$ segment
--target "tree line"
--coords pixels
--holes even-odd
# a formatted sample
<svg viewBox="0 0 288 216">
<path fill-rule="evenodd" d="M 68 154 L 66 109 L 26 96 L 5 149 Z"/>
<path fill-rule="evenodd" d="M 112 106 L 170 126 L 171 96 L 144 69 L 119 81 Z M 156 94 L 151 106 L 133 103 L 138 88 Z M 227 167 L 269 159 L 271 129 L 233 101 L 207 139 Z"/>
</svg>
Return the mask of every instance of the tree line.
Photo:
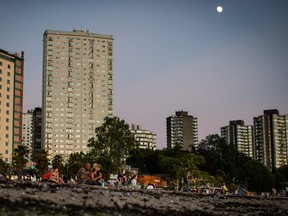
<svg viewBox="0 0 288 216">
<path fill-rule="evenodd" d="M 232 190 L 240 184 L 247 186 L 249 190 L 258 193 L 271 190 L 271 188 L 282 189 L 288 181 L 288 165 L 281 167 L 272 173 L 262 164 L 243 154 L 237 151 L 233 146 L 228 144 L 218 134 L 209 135 L 199 143 L 198 149 L 191 147 L 191 151 L 184 151 L 179 145 L 169 149 L 156 150 L 146 149 L 140 149 L 139 144 L 129 129 L 129 125 L 123 120 L 116 117 L 106 117 L 103 124 L 95 129 L 95 137 L 88 141 L 89 152 L 85 153 L 82 152 L 70 154 L 66 159 L 61 155 L 55 155 L 50 164 L 47 151 L 43 150 L 39 150 L 32 156 L 32 160 L 35 164 L 35 168 L 30 172 L 37 174 L 40 178 L 46 171 L 49 164 L 58 168 L 60 172 L 68 178 L 75 178 L 79 169 L 83 166 L 83 162 L 98 163 L 102 164 L 103 175 L 108 179 L 110 174 L 116 174 L 120 172 L 125 164 L 139 169 L 139 173 L 145 175 L 151 175 L 160 174 L 166 178 L 171 183 L 181 182 L 189 172 L 191 176 L 191 184 L 196 186 L 208 184 L 219 186 L 224 182 L 229 185 Z M 23 169 L 28 161 L 27 158 L 29 151 L 26 146 L 19 145 L 15 150 L 12 160 L 13 166 L 19 175 L 22 175 Z M 0 159 L 0 173 L 9 173 L 9 165 Z"/>
</svg>

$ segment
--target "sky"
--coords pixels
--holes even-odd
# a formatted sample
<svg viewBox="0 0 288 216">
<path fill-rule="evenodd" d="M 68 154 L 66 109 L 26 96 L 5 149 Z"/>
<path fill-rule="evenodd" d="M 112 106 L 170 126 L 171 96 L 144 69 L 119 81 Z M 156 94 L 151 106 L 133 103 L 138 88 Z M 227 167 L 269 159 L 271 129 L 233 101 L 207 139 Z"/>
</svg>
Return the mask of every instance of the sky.
<svg viewBox="0 0 288 216">
<path fill-rule="evenodd" d="M 230 120 L 242 119 L 247 124 L 253 124 L 253 117 L 261 115 L 264 109 L 276 108 L 283 114 L 288 114 L 288 1 L 284 0 L 104 0 L 68 0 L 51 0 L 47 1 L 33 0 L 0 0 L 0 48 L 10 52 L 25 51 L 24 100 L 24 112 L 42 105 L 42 82 L 43 34 L 46 29 L 55 30 L 71 31 L 75 28 L 86 30 L 95 33 L 110 34 L 114 35 L 114 114 L 129 123 L 140 124 L 143 128 L 151 130 L 157 134 L 157 145 L 160 149 L 166 146 L 166 118 L 174 114 L 178 110 L 184 110 L 198 118 L 199 141 L 209 134 L 220 133 L 220 127 L 228 124 Z M 224 8 L 221 14 L 216 9 L 219 4 Z"/>
</svg>

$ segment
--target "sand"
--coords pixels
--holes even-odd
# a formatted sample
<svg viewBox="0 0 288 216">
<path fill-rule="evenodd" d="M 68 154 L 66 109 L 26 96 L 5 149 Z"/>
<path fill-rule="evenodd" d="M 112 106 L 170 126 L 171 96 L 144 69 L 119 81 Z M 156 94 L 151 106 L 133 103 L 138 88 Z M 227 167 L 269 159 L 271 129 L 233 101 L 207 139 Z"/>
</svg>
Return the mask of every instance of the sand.
<svg viewBox="0 0 288 216">
<path fill-rule="evenodd" d="M 189 192 L 176 192 L 160 190 L 144 190 L 114 189 L 103 187 L 72 184 L 67 184 L 59 185 L 34 182 L 19 183 L 15 182 L 0 182 L 0 215 L 32 215 L 48 215 L 84 215 L 88 216 L 93 215 L 288 215 L 288 198 L 265 198 L 253 197 L 247 198 L 219 195 L 201 195 Z"/>
</svg>

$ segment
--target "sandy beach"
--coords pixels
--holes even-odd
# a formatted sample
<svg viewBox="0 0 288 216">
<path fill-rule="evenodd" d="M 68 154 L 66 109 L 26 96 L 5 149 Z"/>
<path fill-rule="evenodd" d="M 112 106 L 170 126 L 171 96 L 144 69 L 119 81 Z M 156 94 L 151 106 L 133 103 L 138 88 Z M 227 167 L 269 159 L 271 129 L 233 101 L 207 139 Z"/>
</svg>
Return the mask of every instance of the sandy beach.
<svg viewBox="0 0 288 216">
<path fill-rule="evenodd" d="M 218 195 L 202 195 L 191 193 L 166 191 L 162 190 L 134 190 L 119 188 L 111 188 L 71 184 L 58 185 L 41 183 L 33 183 L 29 182 L 25 183 L 6 182 L 0 184 L 0 215 L 83 215 L 173 215 L 255 215 L 288 215 L 288 198 L 264 198 L 254 197 L 246 198 Z"/>
</svg>

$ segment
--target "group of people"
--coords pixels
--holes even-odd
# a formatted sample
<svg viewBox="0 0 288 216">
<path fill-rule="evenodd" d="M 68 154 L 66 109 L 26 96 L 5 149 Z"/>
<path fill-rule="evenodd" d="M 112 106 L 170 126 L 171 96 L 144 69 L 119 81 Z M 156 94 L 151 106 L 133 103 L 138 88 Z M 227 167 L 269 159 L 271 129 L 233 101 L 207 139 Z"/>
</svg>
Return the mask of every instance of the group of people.
<svg viewBox="0 0 288 216">
<path fill-rule="evenodd" d="M 62 183 L 64 183 L 63 179 L 60 177 L 58 168 L 54 168 L 54 170 L 50 169 L 43 175 L 42 180 L 44 182 Z"/>
<path fill-rule="evenodd" d="M 106 184 L 101 171 L 101 165 L 96 163 L 91 167 L 91 165 L 88 161 L 84 165 L 78 172 L 76 181 L 80 184 L 94 185 L 101 186 L 108 185 Z M 130 187 L 128 188 L 140 189 L 141 187 L 138 183 L 138 176 L 134 174 L 130 178 L 125 174 L 118 174 L 117 178 L 113 183 L 113 185 L 119 186 Z M 43 182 L 60 183 L 64 183 L 63 179 L 60 177 L 58 168 L 53 168 L 55 169 L 50 169 L 43 175 L 42 180 Z M 156 186 L 152 184 L 148 184 L 146 189 L 152 189 Z"/>
<path fill-rule="evenodd" d="M 92 170 L 91 168 L 91 164 L 88 162 L 86 162 L 83 167 L 79 170 L 77 177 L 77 183 L 84 183 L 89 185 L 93 185 L 104 186 L 104 180 L 100 171 L 101 169 L 101 165 L 99 164 L 93 164 Z"/>
<path fill-rule="evenodd" d="M 79 170 L 77 177 L 77 183 L 82 183 L 90 185 L 97 185 L 102 186 L 107 185 L 105 182 L 101 172 L 100 173 L 101 168 L 101 164 L 94 164 L 91 170 L 91 164 L 88 162 L 86 162 L 83 167 Z M 114 185 L 119 186 L 125 186 L 137 189 L 142 187 L 141 186 L 137 184 L 138 175 L 133 175 L 130 179 L 125 175 L 127 174 L 119 174 L 116 181 Z"/>
</svg>

